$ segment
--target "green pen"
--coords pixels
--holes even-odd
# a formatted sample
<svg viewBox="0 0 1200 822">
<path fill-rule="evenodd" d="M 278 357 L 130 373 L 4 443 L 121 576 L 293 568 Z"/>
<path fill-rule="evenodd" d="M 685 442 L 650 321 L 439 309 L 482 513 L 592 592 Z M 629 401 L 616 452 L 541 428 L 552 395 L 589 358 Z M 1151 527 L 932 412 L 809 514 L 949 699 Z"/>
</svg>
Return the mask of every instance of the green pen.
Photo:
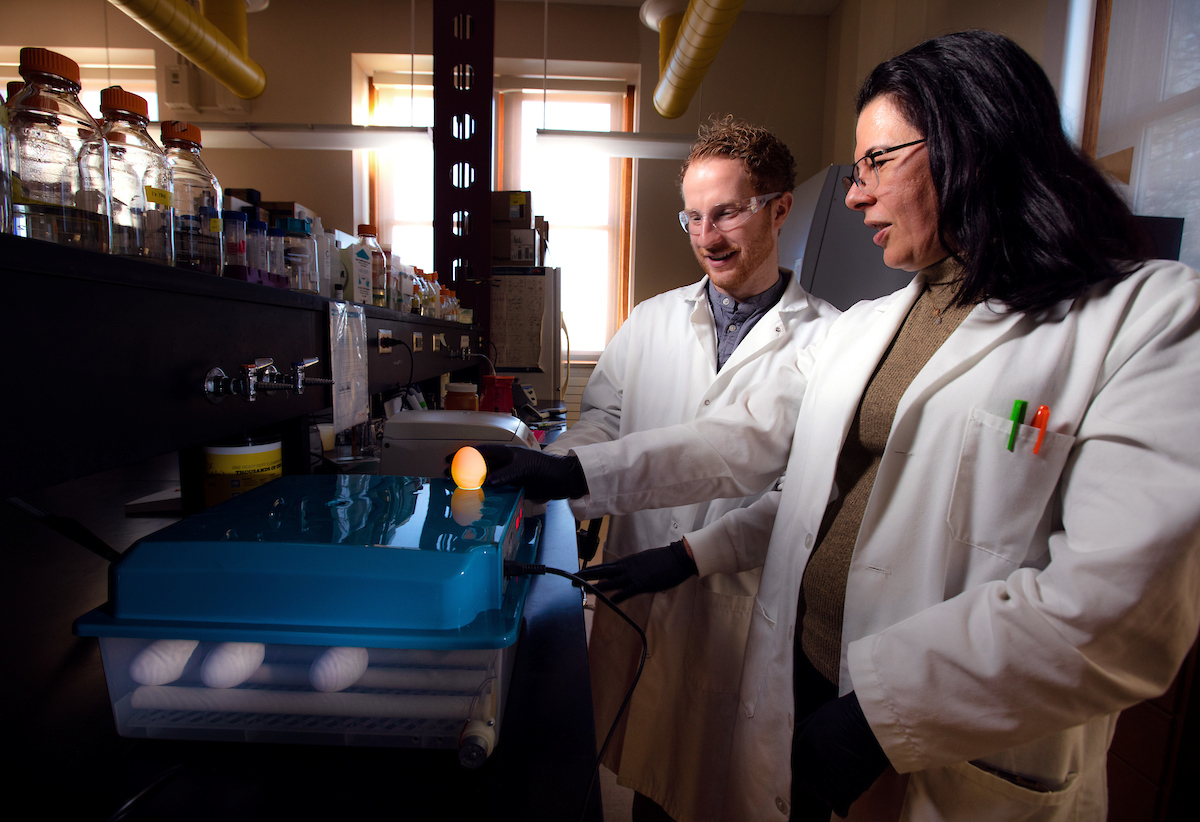
<svg viewBox="0 0 1200 822">
<path fill-rule="evenodd" d="M 1012 427 L 1007 447 L 1010 452 L 1014 450 L 1016 440 L 1020 427 L 1024 422 L 1028 405 L 1027 401 L 1018 399 L 1014 401 L 1013 407 L 1011 413 Z"/>
</svg>

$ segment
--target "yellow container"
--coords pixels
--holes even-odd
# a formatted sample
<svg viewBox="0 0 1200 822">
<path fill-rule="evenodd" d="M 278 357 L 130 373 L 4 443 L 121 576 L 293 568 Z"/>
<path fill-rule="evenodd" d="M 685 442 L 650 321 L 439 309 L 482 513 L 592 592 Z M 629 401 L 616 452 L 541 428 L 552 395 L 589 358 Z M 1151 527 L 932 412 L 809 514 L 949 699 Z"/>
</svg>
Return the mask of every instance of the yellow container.
<svg viewBox="0 0 1200 822">
<path fill-rule="evenodd" d="M 230 446 L 215 445 L 205 447 L 205 506 L 209 507 L 282 476 L 282 452 L 281 441 L 276 440 L 257 444 Z"/>
</svg>

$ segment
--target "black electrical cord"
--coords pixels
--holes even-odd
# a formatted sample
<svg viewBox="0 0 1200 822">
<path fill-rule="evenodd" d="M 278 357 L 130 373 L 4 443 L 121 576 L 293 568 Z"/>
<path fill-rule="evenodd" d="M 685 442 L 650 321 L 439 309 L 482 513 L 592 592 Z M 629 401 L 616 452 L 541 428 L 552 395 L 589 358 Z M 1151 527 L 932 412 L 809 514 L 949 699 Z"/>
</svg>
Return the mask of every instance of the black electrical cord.
<svg viewBox="0 0 1200 822">
<path fill-rule="evenodd" d="M 642 643 L 642 650 L 636 673 L 597 756 L 580 815 L 581 822 L 586 818 L 586 812 L 604 755 L 614 735 L 621 717 L 625 713 L 641 675 L 648 655 L 648 641 L 642 628 L 618 607 L 602 592 L 590 583 L 575 574 L 544 565 L 519 563 L 510 561 L 504 561 L 504 576 L 513 576 L 551 574 L 563 577 L 591 592 L 631 626 L 638 634 Z"/>
<path fill-rule="evenodd" d="M 166 770 L 126 802 L 105 821 L 108 822 L 118 822 L 126 817 L 135 804 L 158 789 L 182 769 L 183 765 L 177 764 Z"/>
<path fill-rule="evenodd" d="M 414 374 L 414 369 L 415 365 L 414 354 L 410 346 L 405 342 L 398 339 L 393 339 L 395 345 L 402 346 L 408 354 L 409 362 L 409 369 L 408 380 L 404 385 L 406 389 L 411 386 Z"/>
<path fill-rule="evenodd" d="M 19 497 L 14 496 L 7 499 L 8 503 L 63 536 L 75 542 L 108 562 L 112 562 L 120 558 L 121 554 L 106 543 L 98 536 L 76 520 L 71 518 L 53 515 Z"/>
</svg>

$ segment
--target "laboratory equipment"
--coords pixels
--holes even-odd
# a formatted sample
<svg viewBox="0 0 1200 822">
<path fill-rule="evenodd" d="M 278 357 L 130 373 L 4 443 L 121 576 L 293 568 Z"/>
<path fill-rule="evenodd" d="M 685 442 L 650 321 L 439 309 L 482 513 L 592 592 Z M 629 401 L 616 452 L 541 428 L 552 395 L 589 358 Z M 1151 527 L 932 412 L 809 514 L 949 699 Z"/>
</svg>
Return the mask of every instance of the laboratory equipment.
<svg viewBox="0 0 1200 822">
<path fill-rule="evenodd" d="M 109 603 L 77 619 L 75 633 L 98 638 L 118 734 L 139 737 L 458 749 L 460 762 L 471 767 L 483 764 L 499 736 L 529 577 L 504 578 L 503 561 L 533 562 L 537 552 L 537 529 L 524 527 L 519 489 L 457 490 L 449 480 L 365 475 L 286 476 L 144 538 L 123 554 L 110 571 Z"/>
<path fill-rule="evenodd" d="M 165 155 L 146 130 L 148 123 L 148 106 L 144 99 L 117 86 L 101 90 L 102 132 L 109 145 L 109 164 L 112 205 L 112 254 L 145 259 L 172 265 L 174 261 L 174 215 L 171 179 Z"/>
<path fill-rule="evenodd" d="M 223 241 L 225 250 L 224 259 L 224 266 L 248 266 L 248 216 L 241 211 L 222 210 Z"/>
<path fill-rule="evenodd" d="M 371 301 L 374 306 L 387 307 L 387 259 L 377 239 L 378 231 L 374 225 L 368 224 L 359 224 L 358 229 L 359 242 L 365 246 L 370 257 L 371 273 Z"/>
<path fill-rule="evenodd" d="M 11 218 L 11 177 L 9 168 L 8 135 L 8 106 L 6 101 L 4 105 L 0 107 L 0 233 L 11 233 L 12 229 Z M 13 93 L 11 88 L 8 94 L 10 100 Z"/>
<path fill-rule="evenodd" d="M 288 280 L 286 265 L 285 246 L 285 231 L 280 227 L 266 229 L 267 262 L 268 270 L 271 274 Z"/>
<path fill-rule="evenodd" d="M 20 71 L 26 83 L 9 106 L 13 211 L 13 234 L 107 253 L 111 243 L 108 145 L 98 124 L 79 101 L 80 75 L 78 64 L 63 55 L 41 48 L 21 48 Z"/>
<path fill-rule="evenodd" d="M 384 425 L 380 467 L 382 474 L 442 476 L 447 464 L 445 460 L 463 446 L 487 442 L 539 448 L 534 435 L 524 423 L 508 414 L 458 410 L 431 410 L 418 412 L 404 412 L 393 415 Z"/>
<path fill-rule="evenodd" d="M 221 222 L 219 210 L 222 199 L 220 184 L 204 164 L 200 156 L 202 134 L 199 127 L 180 121 L 164 121 L 161 125 L 161 136 L 173 186 L 176 226 L 175 250 L 176 266 L 219 276 L 224 266 Z"/>
<path fill-rule="evenodd" d="M 267 258 L 267 225 L 264 221 L 256 220 L 249 220 L 247 227 L 247 263 L 249 267 L 265 272 L 269 270 Z"/>
<path fill-rule="evenodd" d="M 319 281 L 316 243 L 310 233 L 310 225 L 307 220 L 296 218 L 279 218 L 276 223 L 276 227 L 284 231 L 283 243 L 284 265 L 292 289 L 312 294 L 319 294 Z"/>
</svg>

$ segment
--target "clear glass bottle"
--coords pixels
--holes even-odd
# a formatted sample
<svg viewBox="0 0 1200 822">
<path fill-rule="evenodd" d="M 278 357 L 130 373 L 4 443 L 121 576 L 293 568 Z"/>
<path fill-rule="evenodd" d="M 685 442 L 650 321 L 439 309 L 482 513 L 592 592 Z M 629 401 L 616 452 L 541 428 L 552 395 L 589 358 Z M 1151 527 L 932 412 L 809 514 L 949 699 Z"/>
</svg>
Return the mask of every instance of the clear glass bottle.
<svg viewBox="0 0 1200 822">
<path fill-rule="evenodd" d="M 439 302 L 440 296 L 436 272 L 427 272 L 425 275 L 426 284 L 421 296 L 421 314 L 427 317 L 436 318 L 440 317 L 440 309 Z"/>
<path fill-rule="evenodd" d="M 248 217 L 244 212 L 229 210 L 221 211 L 224 248 L 224 265 L 248 267 Z"/>
<path fill-rule="evenodd" d="M 176 266 L 219 276 L 223 268 L 223 250 L 219 209 L 222 197 L 220 184 L 204 164 L 200 156 L 201 145 L 201 130 L 197 126 L 180 121 L 164 121 L 161 126 L 161 135 L 173 187 L 176 224 L 175 252 Z"/>
<path fill-rule="evenodd" d="M 319 294 L 319 278 L 316 243 L 310 232 L 310 225 L 307 220 L 295 218 L 279 218 L 276 224 L 277 228 L 285 230 L 283 241 L 286 272 L 292 289 L 311 294 Z"/>
<path fill-rule="evenodd" d="M 147 132 L 148 108 L 144 99 L 117 86 L 102 89 L 100 106 L 104 119 L 101 124 L 102 132 L 109 145 L 110 180 L 112 199 L 112 254 L 152 260 L 170 265 L 174 263 L 174 224 L 170 173 L 164 153 Z"/>
<path fill-rule="evenodd" d="M 12 229 L 11 218 L 12 201 L 11 196 L 11 177 L 9 169 L 8 134 L 8 110 L 6 101 L 5 105 L 0 106 L 0 233 L 11 233 Z"/>
<path fill-rule="evenodd" d="M 377 227 L 370 224 L 359 224 L 358 229 L 359 241 L 367 247 L 371 257 L 372 279 L 372 305 L 386 307 L 386 299 L 387 291 L 386 287 L 387 265 L 386 258 L 377 239 L 378 235 Z"/>
<path fill-rule="evenodd" d="M 107 253 L 111 244 L 111 198 L 109 180 L 108 144 L 98 124 L 79 101 L 80 77 L 78 64 L 63 55 L 41 48 L 21 48 L 20 71 L 26 83 L 9 106 L 14 234 Z"/>
</svg>

